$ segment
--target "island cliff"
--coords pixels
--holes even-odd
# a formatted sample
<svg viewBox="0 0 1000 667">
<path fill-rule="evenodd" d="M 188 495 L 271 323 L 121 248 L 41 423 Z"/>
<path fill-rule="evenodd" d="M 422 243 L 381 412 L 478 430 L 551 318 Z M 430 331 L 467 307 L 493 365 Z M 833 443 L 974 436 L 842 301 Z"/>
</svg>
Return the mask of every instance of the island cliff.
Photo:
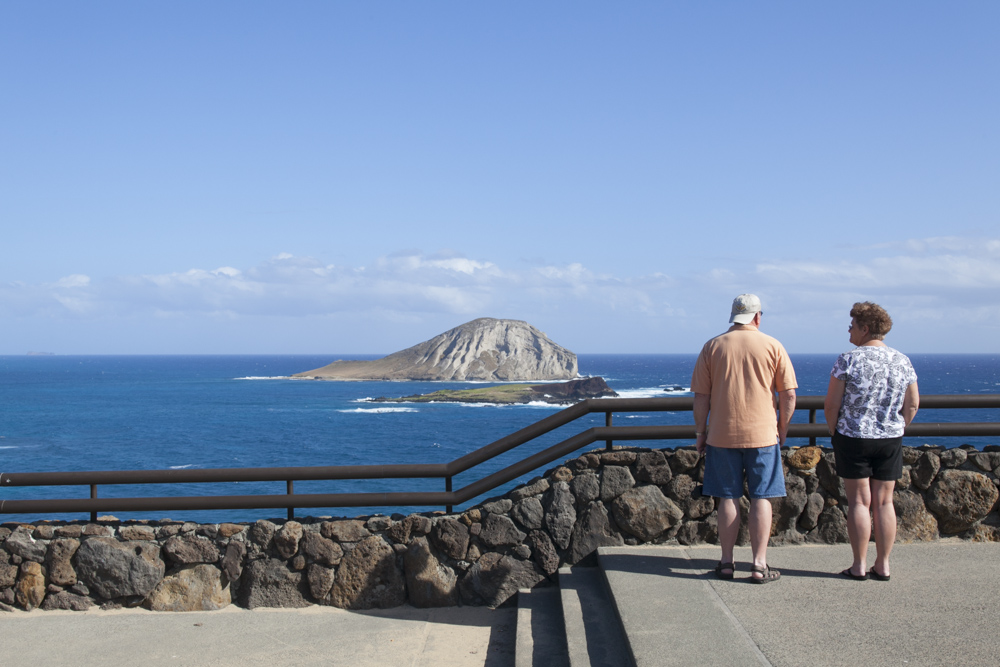
<svg viewBox="0 0 1000 667">
<path fill-rule="evenodd" d="M 480 318 L 450 330 L 422 343 L 379 359 L 370 361 L 336 361 L 321 368 L 296 374 L 292 377 L 331 380 L 375 380 L 464 381 L 543 381 L 575 379 L 578 375 L 577 357 L 574 353 L 551 341 L 545 334 L 526 322 L 515 320 Z"/>
</svg>

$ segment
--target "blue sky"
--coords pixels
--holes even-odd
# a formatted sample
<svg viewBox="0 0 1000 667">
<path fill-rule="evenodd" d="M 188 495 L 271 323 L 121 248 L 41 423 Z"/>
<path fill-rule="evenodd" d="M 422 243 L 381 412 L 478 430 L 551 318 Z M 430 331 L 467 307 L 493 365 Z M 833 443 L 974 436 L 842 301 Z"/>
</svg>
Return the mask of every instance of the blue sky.
<svg viewBox="0 0 1000 667">
<path fill-rule="evenodd" d="M 859 299 L 880 302 L 896 320 L 888 343 L 908 352 L 999 352 L 1000 330 L 1000 7 L 997 3 L 393 2 L 204 3 L 52 2 L 0 4 L 0 227 L 0 353 L 390 353 L 482 315 L 527 320 L 574 352 L 696 352 L 705 339 L 725 329 L 732 297 L 751 290 L 764 300 L 764 328 L 796 353 L 846 350 L 850 305 Z"/>
</svg>

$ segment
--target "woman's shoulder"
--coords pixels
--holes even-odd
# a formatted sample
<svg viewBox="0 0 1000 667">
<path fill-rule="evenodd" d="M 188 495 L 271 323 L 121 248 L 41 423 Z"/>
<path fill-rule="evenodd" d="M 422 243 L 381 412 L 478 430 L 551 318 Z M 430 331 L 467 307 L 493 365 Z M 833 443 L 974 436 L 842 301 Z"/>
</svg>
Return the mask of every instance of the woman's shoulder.
<svg viewBox="0 0 1000 667">
<path fill-rule="evenodd" d="M 893 364 L 900 366 L 907 367 L 912 369 L 913 366 L 911 361 L 907 355 L 893 348 L 886 348 L 890 353 L 890 358 Z"/>
<path fill-rule="evenodd" d="M 860 367 L 865 367 L 873 365 L 880 366 L 893 363 L 895 350 L 886 346 L 868 346 L 865 345 L 856 347 L 841 354 L 838 360 L 838 364 Z"/>
<path fill-rule="evenodd" d="M 910 362 L 908 356 L 900 351 L 887 345 L 880 347 L 879 349 L 883 350 L 886 356 L 895 360 Z"/>
<path fill-rule="evenodd" d="M 869 358 L 872 356 L 868 351 L 874 348 L 863 346 L 859 346 L 841 353 L 839 358 L 846 360 L 855 360 Z"/>
</svg>

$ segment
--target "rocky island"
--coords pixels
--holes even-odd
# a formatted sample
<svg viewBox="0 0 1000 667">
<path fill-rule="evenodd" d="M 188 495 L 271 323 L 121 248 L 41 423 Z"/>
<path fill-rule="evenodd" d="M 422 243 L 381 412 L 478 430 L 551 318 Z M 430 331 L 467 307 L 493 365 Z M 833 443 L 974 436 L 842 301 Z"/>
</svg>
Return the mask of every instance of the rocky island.
<svg viewBox="0 0 1000 667">
<path fill-rule="evenodd" d="M 450 402 L 496 404 L 506 405 L 538 402 L 561 405 L 570 404 L 590 398 L 618 397 L 617 393 L 613 391 L 601 377 L 591 377 L 560 383 L 535 385 L 521 384 L 510 384 L 463 390 L 443 390 L 427 394 L 393 398 L 382 397 L 371 399 L 375 402 L 415 403 Z"/>
<path fill-rule="evenodd" d="M 476 381 L 523 382 L 570 380 L 578 377 L 578 361 L 574 353 L 550 340 L 545 334 L 524 321 L 503 319 L 480 318 L 450 330 L 422 343 L 379 359 L 368 361 L 336 361 L 321 368 L 292 375 L 300 379 L 393 381 L 400 380 L 429 381 Z"/>
</svg>

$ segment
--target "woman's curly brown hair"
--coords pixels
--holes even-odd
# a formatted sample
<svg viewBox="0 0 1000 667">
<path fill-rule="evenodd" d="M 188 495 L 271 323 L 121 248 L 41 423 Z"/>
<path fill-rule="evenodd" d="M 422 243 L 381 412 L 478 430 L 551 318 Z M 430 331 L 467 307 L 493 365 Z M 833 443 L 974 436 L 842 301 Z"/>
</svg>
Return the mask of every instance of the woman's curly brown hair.
<svg viewBox="0 0 1000 667">
<path fill-rule="evenodd" d="M 891 316 L 880 306 L 872 302 L 859 302 L 854 304 L 850 312 L 851 316 L 859 327 L 868 327 L 870 336 L 874 339 L 881 340 L 891 330 L 892 324 Z"/>
</svg>

